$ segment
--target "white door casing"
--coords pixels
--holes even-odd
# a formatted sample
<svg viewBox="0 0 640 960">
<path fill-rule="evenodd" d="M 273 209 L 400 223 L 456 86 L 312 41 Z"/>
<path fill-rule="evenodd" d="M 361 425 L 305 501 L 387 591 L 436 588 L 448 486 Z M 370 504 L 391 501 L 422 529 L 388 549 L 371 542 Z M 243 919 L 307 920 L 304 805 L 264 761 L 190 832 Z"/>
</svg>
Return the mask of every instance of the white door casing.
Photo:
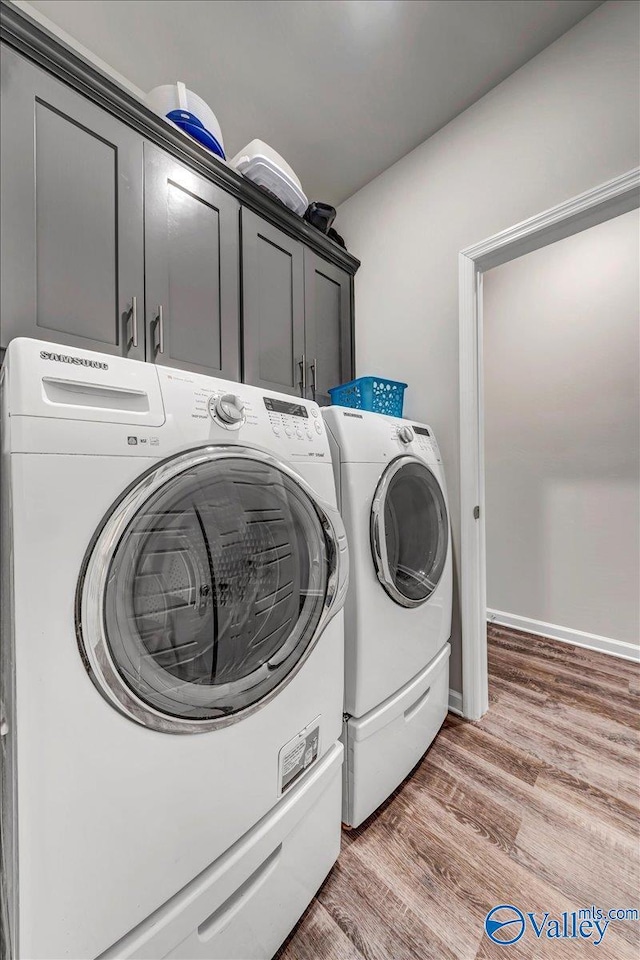
<svg viewBox="0 0 640 960">
<path fill-rule="evenodd" d="M 459 253 L 459 344 L 461 557 L 460 592 L 462 631 L 462 715 L 469 720 L 478 720 L 488 708 L 486 569 L 484 468 L 484 425 L 482 335 L 482 280 L 485 271 L 600 223 L 640 207 L 640 167 L 628 172 L 463 250 Z"/>
</svg>

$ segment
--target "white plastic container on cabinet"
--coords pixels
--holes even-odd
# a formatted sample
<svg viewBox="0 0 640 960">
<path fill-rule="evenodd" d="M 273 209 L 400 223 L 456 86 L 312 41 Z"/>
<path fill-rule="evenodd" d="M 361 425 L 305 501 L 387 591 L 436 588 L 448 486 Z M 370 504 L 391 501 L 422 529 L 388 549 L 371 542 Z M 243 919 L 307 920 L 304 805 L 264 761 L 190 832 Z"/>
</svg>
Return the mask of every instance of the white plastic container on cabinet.
<svg viewBox="0 0 640 960">
<path fill-rule="evenodd" d="M 290 209 L 302 217 L 308 205 L 308 200 L 302 189 L 300 181 L 293 170 L 280 155 L 267 144 L 259 139 L 254 139 L 230 161 L 230 165 L 247 178 L 270 192 Z"/>
<path fill-rule="evenodd" d="M 213 111 L 203 99 L 187 88 L 183 82 L 161 85 L 150 91 L 146 98 L 147 105 L 155 112 L 199 142 L 216 155 L 225 158 L 223 138 L 220 125 Z"/>
</svg>

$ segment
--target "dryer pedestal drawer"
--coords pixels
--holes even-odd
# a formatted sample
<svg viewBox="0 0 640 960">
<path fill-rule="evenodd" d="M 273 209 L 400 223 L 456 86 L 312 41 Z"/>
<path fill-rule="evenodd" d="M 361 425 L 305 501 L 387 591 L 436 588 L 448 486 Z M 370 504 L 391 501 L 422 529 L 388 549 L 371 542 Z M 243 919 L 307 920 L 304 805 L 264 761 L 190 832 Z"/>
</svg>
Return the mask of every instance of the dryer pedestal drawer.
<svg viewBox="0 0 640 960">
<path fill-rule="evenodd" d="M 418 762 L 434 738 L 443 722 L 448 710 L 449 666 L 450 646 L 448 643 L 423 671 L 391 697 L 360 718 L 351 718 L 343 725 L 343 740 L 346 751 L 344 770 L 343 821 L 350 826 L 358 826 L 383 802 Z"/>
<path fill-rule="evenodd" d="M 136 958 L 171 958 L 178 960 L 248 960 L 272 956 L 297 922 L 338 857 L 340 846 L 340 823 L 342 744 L 338 742 L 331 747 L 320 761 L 277 804 L 275 808 L 221 857 L 145 921 L 105 952 L 98 960 Z"/>
</svg>

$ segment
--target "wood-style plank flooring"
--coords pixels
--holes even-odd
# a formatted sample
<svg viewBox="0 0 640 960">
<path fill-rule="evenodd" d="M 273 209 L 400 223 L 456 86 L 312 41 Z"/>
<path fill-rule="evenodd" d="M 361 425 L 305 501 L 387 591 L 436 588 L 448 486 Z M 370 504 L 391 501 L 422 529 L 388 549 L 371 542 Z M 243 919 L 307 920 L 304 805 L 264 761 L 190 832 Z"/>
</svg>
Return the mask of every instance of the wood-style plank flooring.
<svg viewBox="0 0 640 960">
<path fill-rule="evenodd" d="M 451 960 L 589 957 L 611 960 L 640 957 L 640 922 L 612 922 L 599 947 L 581 940 L 538 940 L 528 933 L 512 947 L 494 945 L 483 932 L 483 919 L 493 906 L 506 903 L 553 916 L 591 906 L 640 908 L 639 747 L 640 668 L 630 662 L 492 625 L 489 629 L 490 709 L 479 723 L 468 723 L 451 715 L 422 761 L 388 801 L 356 831 L 343 831 L 342 851 L 336 866 L 277 957 L 283 960 Z"/>
</svg>

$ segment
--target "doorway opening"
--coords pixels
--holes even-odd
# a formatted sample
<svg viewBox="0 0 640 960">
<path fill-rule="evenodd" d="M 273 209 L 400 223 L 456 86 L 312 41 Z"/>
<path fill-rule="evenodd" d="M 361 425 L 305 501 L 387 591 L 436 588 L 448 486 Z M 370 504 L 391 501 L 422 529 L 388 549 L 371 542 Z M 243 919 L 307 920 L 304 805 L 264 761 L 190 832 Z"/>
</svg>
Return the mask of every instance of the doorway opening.
<svg viewBox="0 0 640 960">
<path fill-rule="evenodd" d="M 462 251 L 459 256 L 460 407 L 461 513 L 461 604 L 463 672 L 462 713 L 469 720 L 478 720 L 488 709 L 486 558 L 483 352 L 483 277 L 487 271 L 531 252 L 640 207 L 640 167 Z"/>
</svg>

